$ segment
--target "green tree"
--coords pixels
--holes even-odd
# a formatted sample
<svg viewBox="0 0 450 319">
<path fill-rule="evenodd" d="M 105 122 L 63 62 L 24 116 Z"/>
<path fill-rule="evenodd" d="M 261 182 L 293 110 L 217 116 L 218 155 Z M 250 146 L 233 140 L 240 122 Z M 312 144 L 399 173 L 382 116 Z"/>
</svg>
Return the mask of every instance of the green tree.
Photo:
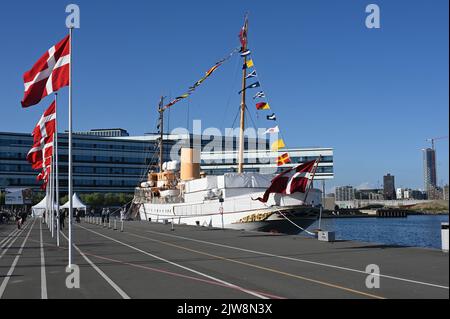
<svg viewBox="0 0 450 319">
<path fill-rule="evenodd" d="M 84 194 L 80 195 L 80 199 L 87 205 L 90 206 L 98 207 L 96 206 L 103 206 L 104 204 L 104 195 L 100 193 L 93 193 L 89 194 Z"/>
<path fill-rule="evenodd" d="M 35 192 L 37 193 L 33 193 L 32 204 L 32 205 L 36 205 L 37 204 L 45 197 L 45 193 L 43 192 Z"/>
<path fill-rule="evenodd" d="M 67 196 L 69 195 L 64 195 L 66 196 L 62 196 L 60 199 L 60 204 L 63 205 L 67 202 L 68 202 L 69 197 Z"/>
</svg>

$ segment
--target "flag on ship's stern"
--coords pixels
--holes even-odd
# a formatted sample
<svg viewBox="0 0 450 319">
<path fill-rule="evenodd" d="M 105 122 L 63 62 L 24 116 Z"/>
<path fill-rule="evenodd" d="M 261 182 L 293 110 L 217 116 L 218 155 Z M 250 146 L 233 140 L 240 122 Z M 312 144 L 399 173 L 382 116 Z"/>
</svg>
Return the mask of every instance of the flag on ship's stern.
<svg viewBox="0 0 450 319">
<path fill-rule="evenodd" d="M 267 202 L 271 193 L 287 194 L 291 194 L 297 192 L 306 192 L 307 187 L 310 179 L 312 179 L 314 174 L 313 173 L 315 165 L 318 162 L 315 160 L 300 165 L 295 168 L 288 169 L 288 170 L 278 175 L 272 180 L 271 184 L 262 197 L 255 199 L 265 203 Z M 296 172 L 291 176 L 288 174 L 293 172 Z"/>
</svg>

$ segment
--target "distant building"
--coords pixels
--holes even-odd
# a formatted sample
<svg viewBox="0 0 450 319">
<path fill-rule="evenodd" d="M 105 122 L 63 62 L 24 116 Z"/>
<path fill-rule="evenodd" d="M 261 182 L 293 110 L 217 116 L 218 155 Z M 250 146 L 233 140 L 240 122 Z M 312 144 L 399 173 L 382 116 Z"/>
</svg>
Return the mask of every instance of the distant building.
<svg viewBox="0 0 450 319">
<path fill-rule="evenodd" d="M 426 193 L 422 191 L 418 190 L 414 190 L 409 188 L 397 188 L 396 193 L 397 199 L 404 199 L 409 200 L 407 199 L 414 200 L 422 200 L 426 199 Z"/>
<path fill-rule="evenodd" d="M 335 188 L 335 200 L 338 201 L 347 201 L 354 200 L 355 198 L 355 189 L 351 186 L 340 186 Z"/>
<path fill-rule="evenodd" d="M 397 188 L 396 191 L 396 199 L 408 199 L 409 195 L 409 193 L 407 189 L 399 188 Z"/>
<path fill-rule="evenodd" d="M 437 176 L 436 171 L 436 157 L 435 150 L 431 149 L 432 148 L 423 149 L 423 156 L 424 178 L 424 188 L 427 193 L 428 199 L 436 199 Z"/>
<path fill-rule="evenodd" d="M 387 200 L 395 200 L 396 198 L 395 181 L 395 177 L 392 175 L 388 174 L 383 177 L 384 191 L 384 198 Z"/>
<path fill-rule="evenodd" d="M 443 199 L 445 200 L 449 200 L 449 186 L 448 184 L 444 186 L 443 189 Z"/>
<path fill-rule="evenodd" d="M 355 197 L 355 199 L 362 200 L 382 200 L 384 199 L 383 190 L 381 189 L 358 189 L 360 190 L 356 190 Z"/>
<path fill-rule="evenodd" d="M 418 190 L 409 190 L 409 193 L 410 199 L 421 200 L 427 199 L 426 198 L 426 193 L 422 191 Z"/>
<path fill-rule="evenodd" d="M 444 197 L 444 192 L 443 188 L 436 186 L 429 186 L 429 187 L 426 193 L 427 197 L 427 199 L 432 200 L 442 200 Z"/>
<path fill-rule="evenodd" d="M 73 132 L 74 135 L 87 135 L 91 136 L 108 137 L 120 137 L 129 136 L 129 133 L 125 130 L 120 128 L 116 128 L 114 129 L 92 129 L 88 131 Z"/>
</svg>

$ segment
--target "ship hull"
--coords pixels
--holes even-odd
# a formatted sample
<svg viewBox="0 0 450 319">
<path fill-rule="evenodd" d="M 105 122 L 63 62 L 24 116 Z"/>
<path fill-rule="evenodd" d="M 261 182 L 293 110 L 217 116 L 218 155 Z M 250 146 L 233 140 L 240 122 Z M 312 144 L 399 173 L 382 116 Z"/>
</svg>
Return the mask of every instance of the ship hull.
<svg viewBox="0 0 450 319">
<path fill-rule="evenodd" d="M 183 224 L 197 226 L 232 229 L 237 230 L 254 231 L 289 234 L 295 235 L 302 232 L 317 220 L 319 213 L 319 209 L 308 206 L 274 207 L 238 212 L 233 212 L 201 215 L 189 216 L 173 216 L 162 214 L 152 213 L 153 209 L 152 204 L 143 204 L 140 210 L 140 215 L 141 219 L 153 222 Z"/>
</svg>

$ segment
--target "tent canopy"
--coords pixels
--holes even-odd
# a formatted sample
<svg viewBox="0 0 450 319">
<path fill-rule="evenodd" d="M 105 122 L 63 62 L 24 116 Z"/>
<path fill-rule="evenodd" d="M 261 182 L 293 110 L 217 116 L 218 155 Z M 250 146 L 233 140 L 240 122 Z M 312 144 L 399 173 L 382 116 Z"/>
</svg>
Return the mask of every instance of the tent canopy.
<svg viewBox="0 0 450 319">
<path fill-rule="evenodd" d="M 72 208 L 77 209 L 81 209 L 86 210 L 87 206 L 82 202 L 76 193 L 74 193 L 72 199 Z M 67 202 L 60 208 L 63 209 L 68 209 L 69 207 L 69 202 Z"/>
<path fill-rule="evenodd" d="M 39 203 L 33 206 L 32 207 L 32 213 L 34 217 L 38 217 L 42 216 L 43 213 L 46 209 L 47 211 L 47 196 L 45 196 Z M 54 208 L 56 211 L 56 203 L 54 203 Z"/>
</svg>

